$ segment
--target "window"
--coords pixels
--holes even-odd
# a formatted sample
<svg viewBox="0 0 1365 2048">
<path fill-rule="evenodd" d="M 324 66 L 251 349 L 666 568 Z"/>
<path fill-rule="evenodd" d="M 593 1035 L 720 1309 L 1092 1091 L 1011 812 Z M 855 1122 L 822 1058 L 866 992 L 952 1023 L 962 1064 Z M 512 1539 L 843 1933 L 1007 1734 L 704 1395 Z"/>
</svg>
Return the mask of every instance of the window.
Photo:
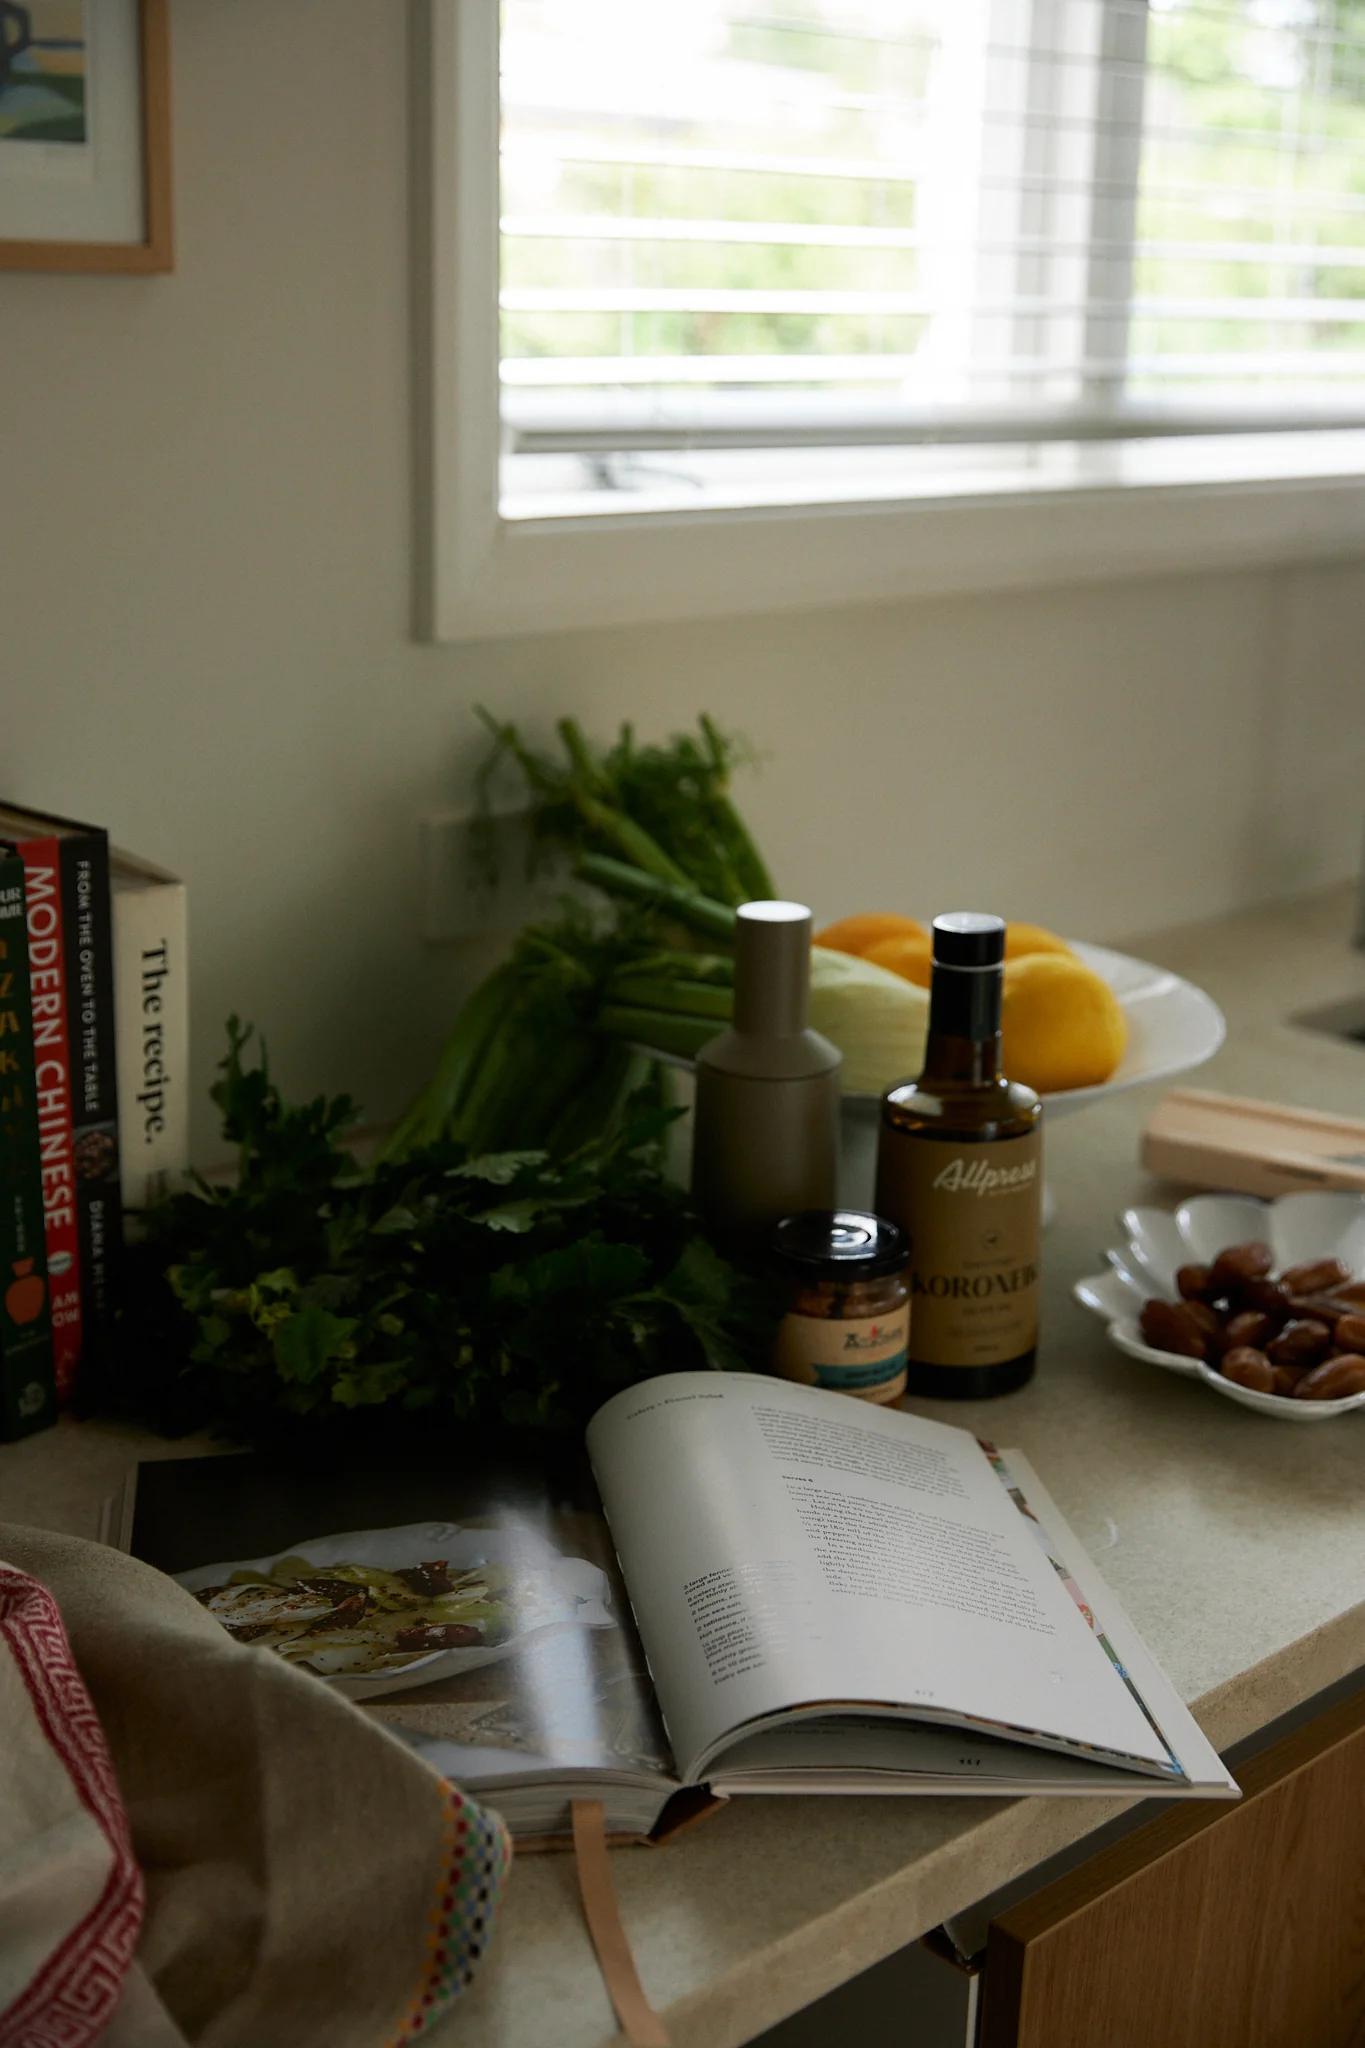
<svg viewBox="0 0 1365 2048">
<path fill-rule="evenodd" d="M 1021 496 L 1046 499 L 1057 562 L 1077 569 L 1076 537 L 1096 574 L 1161 562 L 1162 537 L 1112 525 L 1097 548 L 1083 499 L 1182 498 L 1181 560 L 1200 521 L 1208 557 L 1234 555 L 1208 494 L 1272 486 L 1279 506 L 1238 507 L 1243 551 L 1292 548 L 1355 547 L 1365 535 L 1357 478 L 1365 473 L 1365 0 L 685 0 L 432 0 L 433 418 L 446 536 L 433 535 L 435 582 L 455 551 L 473 631 L 482 629 L 499 555 L 552 574 L 521 595 L 527 625 L 755 605 L 957 584 L 946 532 L 905 572 L 915 510 L 950 506 L 959 535 L 1003 536 L 1018 579 L 1047 573 L 1041 532 L 1020 539 Z M 617 531 L 611 563 L 649 572 L 626 603 L 593 608 L 605 527 Z M 858 573 L 813 584 L 791 523 L 813 543 L 817 518 Z"/>
</svg>

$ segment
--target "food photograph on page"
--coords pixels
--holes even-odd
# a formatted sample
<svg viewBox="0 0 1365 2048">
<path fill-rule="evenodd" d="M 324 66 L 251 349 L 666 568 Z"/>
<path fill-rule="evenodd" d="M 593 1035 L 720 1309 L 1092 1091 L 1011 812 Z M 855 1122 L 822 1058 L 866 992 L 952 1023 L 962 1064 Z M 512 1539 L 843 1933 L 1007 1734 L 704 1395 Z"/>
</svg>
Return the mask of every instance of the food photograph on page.
<svg viewBox="0 0 1365 2048">
<path fill-rule="evenodd" d="M 575 1768 L 659 1771 L 667 1758 L 616 1557 L 582 1459 L 558 1444 L 467 1441 L 462 1470 L 416 1456 L 323 1472 L 244 1457 L 142 1465 L 124 1511 L 134 1551 L 170 1571 L 237 1642 L 259 1645 L 351 1700 L 381 1703 L 382 1719 L 415 1738 L 437 1739 L 446 1774 L 466 1783 Z M 216 1554 L 225 1539 L 241 1545 L 235 1556 Z M 339 1527 L 362 1516 L 375 1518 L 372 1526 Z"/>
</svg>

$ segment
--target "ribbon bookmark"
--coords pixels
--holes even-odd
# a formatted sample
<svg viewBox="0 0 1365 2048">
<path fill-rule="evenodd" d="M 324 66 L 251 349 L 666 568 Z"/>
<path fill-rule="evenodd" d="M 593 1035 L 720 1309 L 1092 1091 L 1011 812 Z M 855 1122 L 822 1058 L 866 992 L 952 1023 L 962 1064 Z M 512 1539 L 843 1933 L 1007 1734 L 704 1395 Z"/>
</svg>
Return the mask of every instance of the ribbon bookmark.
<svg viewBox="0 0 1365 2048">
<path fill-rule="evenodd" d="M 610 1866 L 602 1802 L 574 1800 L 571 1807 L 574 1849 L 582 1904 L 599 1967 L 621 2029 L 632 2048 L 669 2048 L 669 2036 L 662 2020 L 649 2003 L 642 1988 L 622 1921 Z"/>
</svg>

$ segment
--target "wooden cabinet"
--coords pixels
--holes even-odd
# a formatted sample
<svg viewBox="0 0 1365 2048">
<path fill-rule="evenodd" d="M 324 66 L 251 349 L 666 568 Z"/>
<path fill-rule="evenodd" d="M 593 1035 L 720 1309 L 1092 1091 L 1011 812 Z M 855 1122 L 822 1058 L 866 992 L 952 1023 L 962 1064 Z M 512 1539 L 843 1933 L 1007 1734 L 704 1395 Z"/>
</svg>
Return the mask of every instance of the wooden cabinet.
<svg viewBox="0 0 1365 2048">
<path fill-rule="evenodd" d="M 1317 2048 L 1360 2048 L 1365 2041 L 1365 1692 L 1339 1703 L 1237 1768 L 1242 1802 L 1175 1805 L 1086 1863 L 995 1918 L 988 1935 L 981 2048 Z"/>
</svg>

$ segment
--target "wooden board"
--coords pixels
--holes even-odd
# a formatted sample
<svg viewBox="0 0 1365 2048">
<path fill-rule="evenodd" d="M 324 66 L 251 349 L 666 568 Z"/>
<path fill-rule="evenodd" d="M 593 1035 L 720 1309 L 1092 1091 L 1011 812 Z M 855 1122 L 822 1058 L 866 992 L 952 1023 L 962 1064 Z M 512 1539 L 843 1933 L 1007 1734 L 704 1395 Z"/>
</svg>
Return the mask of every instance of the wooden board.
<svg viewBox="0 0 1365 2048">
<path fill-rule="evenodd" d="M 1245 1796 L 1239 1805 L 1192 1804 L 1170 1810 L 998 1917 L 988 1931 L 982 2048 L 1296 2048 L 1358 2048 L 1365 2039 L 1365 1693 L 1357 1693 L 1282 1739 L 1237 1772 Z"/>
<path fill-rule="evenodd" d="M 1169 1092 L 1150 1115 L 1141 1140 L 1141 1162 L 1152 1174 L 1200 1186 L 1270 1197 L 1284 1193 L 1321 1188 L 1365 1191 L 1365 1121 L 1188 1087 Z"/>
</svg>

